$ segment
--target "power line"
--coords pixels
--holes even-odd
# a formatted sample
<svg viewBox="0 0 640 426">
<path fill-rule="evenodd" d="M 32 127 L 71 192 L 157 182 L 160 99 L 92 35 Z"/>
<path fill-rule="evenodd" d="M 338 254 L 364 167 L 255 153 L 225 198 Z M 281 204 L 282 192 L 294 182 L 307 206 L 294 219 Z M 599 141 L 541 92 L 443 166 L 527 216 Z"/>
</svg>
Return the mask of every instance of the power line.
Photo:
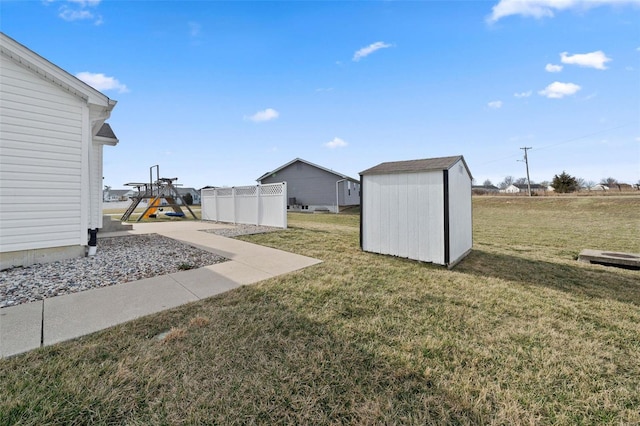
<svg viewBox="0 0 640 426">
<path fill-rule="evenodd" d="M 638 123 L 633 122 L 629 122 L 619 126 L 598 131 L 572 138 L 568 139 L 555 143 L 536 148 L 538 151 L 550 148 L 567 143 L 586 138 L 600 134 L 605 133 L 622 128 Z M 478 165 L 484 165 L 505 160 L 513 158 L 519 156 L 516 154 L 507 156 L 481 163 Z"/>
<path fill-rule="evenodd" d="M 599 131 L 584 135 L 569 139 L 556 143 L 544 146 L 540 148 L 537 148 L 537 150 L 541 150 L 553 147 L 578 140 L 593 136 L 622 128 L 629 126 L 633 124 L 638 124 L 635 122 L 630 122 L 619 126 Z"/>
</svg>

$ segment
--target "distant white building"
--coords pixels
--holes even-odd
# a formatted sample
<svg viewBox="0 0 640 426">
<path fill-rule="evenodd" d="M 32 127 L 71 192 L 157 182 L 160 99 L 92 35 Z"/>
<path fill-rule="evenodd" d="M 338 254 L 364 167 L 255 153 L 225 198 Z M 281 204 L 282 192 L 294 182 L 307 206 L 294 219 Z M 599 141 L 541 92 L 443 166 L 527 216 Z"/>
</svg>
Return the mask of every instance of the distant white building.
<svg viewBox="0 0 640 426">
<path fill-rule="evenodd" d="M 128 201 L 132 197 L 138 193 L 131 189 L 103 189 L 103 201 L 108 202 Z"/>
<path fill-rule="evenodd" d="M 102 180 L 103 174 L 102 151 L 104 145 L 116 145 L 119 141 L 106 122 L 116 102 L 4 34 L 0 33 L 0 151 L 0 250 L 0 269 L 84 255 L 88 245 L 95 250 L 95 234 L 102 225 Z"/>
<path fill-rule="evenodd" d="M 522 193 L 527 193 L 529 188 L 527 184 L 512 184 L 499 192 L 511 194 Z M 546 187 L 539 184 L 530 184 L 532 193 L 544 193 L 547 189 Z"/>
</svg>

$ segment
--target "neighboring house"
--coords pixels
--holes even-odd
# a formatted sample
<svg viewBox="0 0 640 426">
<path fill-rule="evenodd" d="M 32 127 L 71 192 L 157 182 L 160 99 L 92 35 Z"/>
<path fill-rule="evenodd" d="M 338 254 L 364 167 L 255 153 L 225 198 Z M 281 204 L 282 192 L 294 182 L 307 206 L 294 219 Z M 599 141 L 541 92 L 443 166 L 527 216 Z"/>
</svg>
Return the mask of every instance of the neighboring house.
<svg viewBox="0 0 640 426">
<path fill-rule="evenodd" d="M 469 253 L 472 247 L 472 177 L 463 156 L 446 157 L 382 163 L 360 173 L 362 184 L 361 234 L 360 245 L 364 251 L 397 256 L 452 267 Z"/>
<path fill-rule="evenodd" d="M 589 190 L 594 191 L 608 191 L 609 189 L 609 187 L 607 185 L 603 184 L 597 184 L 589 188 Z"/>
<path fill-rule="evenodd" d="M 478 195 L 482 195 L 499 193 L 500 191 L 498 187 L 493 185 L 475 185 L 473 186 L 472 187 L 472 193 Z"/>
<path fill-rule="evenodd" d="M 610 186 L 611 191 L 612 190 L 616 190 L 622 192 L 630 191 L 634 191 L 636 189 L 632 185 L 624 183 L 617 183 Z"/>
<path fill-rule="evenodd" d="M 102 190 L 103 186 L 102 151 L 104 145 L 116 145 L 119 141 L 105 120 L 109 117 L 116 102 L 4 34 L 0 33 L 0 148 L 0 269 L 85 255 L 88 245 L 90 254 L 95 254 L 97 229 L 102 227 Z"/>
<path fill-rule="evenodd" d="M 108 202 L 127 201 L 137 193 L 137 192 L 131 189 L 104 189 L 103 192 L 103 201 Z"/>
<path fill-rule="evenodd" d="M 184 188 L 182 187 L 178 187 L 176 188 L 178 192 L 183 198 L 188 194 L 190 194 L 192 198 L 192 204 L 196 205 L 200 205 L 201 203 L 201 195 L 200 191 L 196 190 L 195 188 L 189 187 Z M 182 204 L 180 200 L 176 200 L 178 204 Z"/>
<path fill-rule="evenodd" d="M 512 184 L 500 192 L 512 194 L 517 193 L 528 193 L 528 184 Z M 542 194 L 546 192 L 547 188 L 539 184 L 531 184 L 531 193 L 537 193 Z"/>
<path fill-rule="evenodd" d="M 340 208 L 348 206 L 355 206 L 360 204 L 360 181 L 350 177 L 299 158 L 297 158 L 263 175 L 257 179 L 258 183 L 263 184 L 283 182 L 287 182 L 288 209 L 293 210 L 338 212 Z"/>
</svg>

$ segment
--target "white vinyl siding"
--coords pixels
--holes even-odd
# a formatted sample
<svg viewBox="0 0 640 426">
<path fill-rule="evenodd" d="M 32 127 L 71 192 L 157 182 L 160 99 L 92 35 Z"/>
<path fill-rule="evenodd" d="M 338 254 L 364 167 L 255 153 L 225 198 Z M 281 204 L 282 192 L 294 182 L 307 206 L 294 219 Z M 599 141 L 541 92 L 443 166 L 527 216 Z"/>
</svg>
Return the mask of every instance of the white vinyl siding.
<svg viewBox="0 0 640 426">
<path fill-rule="evenodd" d="M 459 161 L 451 167 L 448 174 L 449 178 L 449 201 L 450 209 L 449 213 L 450 221 L 450 260 L 453 262 L 463 256 L 472 246 L 472 212 L 471 179 L 462 161 Z"/>
<path fill-rule="evenodd" d="M 453 267 L 472 249 L 472 222 L 471 177 L 462 156 L 391 163 L 384 163 L 362 172 L 361 246 L 364 251 L 390 255 Z"/>
<path fill-rule="evenodd" d="M 0 63 L 0 174 L 0 251 L 4 252 L 83 244 L 81 236 L 82 216 L 81 212 L 83 151 L 83 120 L 87 107 L 80 99 L 2 56 Z"/>
<path fill-rule="evenodd" d="M 102 228 L 103 224 L 102 208 L 103 204 L 102 196 L 103 182 L 103 144 L 92 142 L 92 150 L 90 154 L 91 163 L 90 168 L 90 203 L 91 209 L 88 227 L 89 229 Z"/>
<path fill-rule="evenodd" d="M 374 253 L 389 254 L 416 260 L 444 264 L 444 220 L 442 171 L 439 172 L 428 172 L 363 176 L 364 197 L 363 202 L 363 249 Z"/>
</svg>

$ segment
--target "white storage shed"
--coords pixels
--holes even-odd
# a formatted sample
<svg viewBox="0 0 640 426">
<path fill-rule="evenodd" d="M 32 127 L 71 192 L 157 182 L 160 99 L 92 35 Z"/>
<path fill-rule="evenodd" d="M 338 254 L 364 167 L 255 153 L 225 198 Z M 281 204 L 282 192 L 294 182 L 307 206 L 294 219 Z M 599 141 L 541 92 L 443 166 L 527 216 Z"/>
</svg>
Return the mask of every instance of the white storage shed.
<svg viewBox="0 0 640 426">
<path fill-rule="evenodd" d="M 449 157 L 383 163 L 361 172 L 362 198 L 360 245 L 364 251 L 390 255 L 453 267 L 469 253 L 472 247 L 472 176 L 462 155 Z"/>
</svg>

